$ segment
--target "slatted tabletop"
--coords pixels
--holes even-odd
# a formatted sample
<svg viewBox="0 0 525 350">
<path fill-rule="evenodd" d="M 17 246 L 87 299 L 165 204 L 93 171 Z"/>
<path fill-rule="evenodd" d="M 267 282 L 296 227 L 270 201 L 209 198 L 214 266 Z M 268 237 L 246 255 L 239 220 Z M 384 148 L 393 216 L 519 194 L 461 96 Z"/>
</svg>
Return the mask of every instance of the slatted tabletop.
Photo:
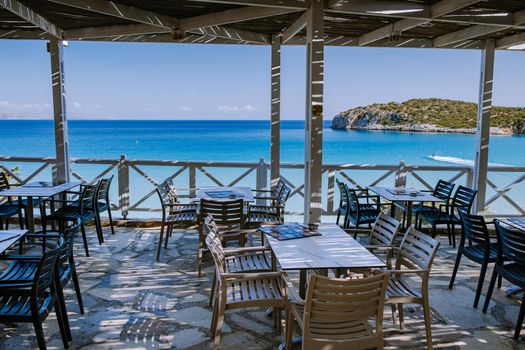
<svg viewBox="0 0 525 350">
<path fill-rule="evenodd" d="M 254 202 L 253 194 L 251 188 L 247 187 L 228 187 L 204 187 L 197 189 L 195 199 L 197 200 L 202 198 L 207 199 L 220 201 L 221 200 L 228 200 L 241 199 L 246 202 Z M 226 195 L 223 197 L 219 197 L 221 193 L 231 193 L 235 194 L 235 197 Z M 217 195 L 216 197 L 211 193 L 216 193 Z"/>
<path fill-rule="evenodd" d="M 325 224 L 319 226 L 318 230 L 321 236 L 317 236 L 288 240 L 280 241 L 269 236 L 266 236 L 270 246 L 282 270 L 330 269 L 335 268 L 383 268 L 387 266 L 384 263 L 338 226 L 333 224 Z"/>
<path fill-rule="evenodd" d="M 4 231 L 0 231 L 0 254 L 4 253 L 9 247 L 15 243 L 29 231 L 26 230 L 2 230 Z"/>
<path fill-rule="evenodd" d="M 443 199 L 434 196 L 428 192 L 423 192 L 413 188 L 389 187 L 373 186 L 369 186 L 368 189 L 373 192 L 389 201 L 396 202 L 443 202 Z M 412 192 L 415 195 L 411 195 Z"/>
<path fill-rule="evenodd" d="M 11 188 L 0 192 L 0 196 L 19 197 L 50 197 L 56 195 L 80 185 L 80 182 L 66 182 L 66 183 L 54 186 L 46 182 L 33 182 L 24 185 Z"/>
</svg>

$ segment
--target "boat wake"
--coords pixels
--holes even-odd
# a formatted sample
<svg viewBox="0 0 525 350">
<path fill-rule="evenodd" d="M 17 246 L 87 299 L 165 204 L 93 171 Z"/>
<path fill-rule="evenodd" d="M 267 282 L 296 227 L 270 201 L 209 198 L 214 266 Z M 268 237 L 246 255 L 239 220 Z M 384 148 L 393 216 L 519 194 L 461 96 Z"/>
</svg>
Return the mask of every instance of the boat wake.
<svg viewBox="0 0 525 350">
<path fill-rule="evenodd" d="M 435 161 L 449 163 L 459 165 L 473 166 L 474 164 L 474 160 L 467 159 L 456 157 L 433 155 L 435 154 L 427 156 L 427 157 Z M 505 164 L 499 163 L 495 163 L 489 162 L 490 167 L 491 166 L 510 166 Z"/>
</svg>

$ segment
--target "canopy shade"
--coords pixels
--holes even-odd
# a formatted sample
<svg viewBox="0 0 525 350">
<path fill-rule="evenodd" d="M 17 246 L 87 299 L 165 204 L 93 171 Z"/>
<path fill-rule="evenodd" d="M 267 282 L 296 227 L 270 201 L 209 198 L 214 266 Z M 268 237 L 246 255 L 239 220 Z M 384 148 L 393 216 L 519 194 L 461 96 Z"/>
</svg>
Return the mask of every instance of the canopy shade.
<svg viewBox="0 0 525 350">
<path fill-rule="evenodd" d="M 48 40 L 51 36 L 64 40 L 85 40 L 108 41 L 248 44 L 271 44 L 272 35 L 282 34 L 284 44 L 305 44 L 306 22 L 305 10 L 310 7 L 309 0 L 157 0 L 153 1 L 123 0 L 112 1 L 102 0 L 0 0 L 0 39 L 39 39 Z M 496 49 L 525 49 L 525 2 L 520 0 L 423 0 L 401 1 L 359 0 L 326 0 L 324 8 L 324 29 L 325 45 L 346 46 L 456 48 L 484 48 L 484 39 L 496 39 Z"/>
</svg>

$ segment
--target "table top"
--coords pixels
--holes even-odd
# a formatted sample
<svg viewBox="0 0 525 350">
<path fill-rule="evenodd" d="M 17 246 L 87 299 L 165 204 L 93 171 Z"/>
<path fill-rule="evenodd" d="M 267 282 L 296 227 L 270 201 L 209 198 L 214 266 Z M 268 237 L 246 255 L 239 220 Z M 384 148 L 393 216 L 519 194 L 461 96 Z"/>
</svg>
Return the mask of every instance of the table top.
<svg viewBox="0 0 525 350">
<path fill-rule="evenodd" d="M 48 183 L 44 182 L 33 182 L 8 189 L 0 192 L 0 196 L 10 196 L 17 197 L 15 196 L 28 197 L 50 197 L 58 194 L 80 185 L 80 182 L 68 182 L 58 185 L 54 186 Z"/>
<path fill-rule="evenodd" d="M 273 252 L 280 265 L 282 270 L 320 269 L 337 268 L 383 268 L 387 266 L 384 263 L 338 226 L 334 224 L 323 224 L 318 227 L 318 231 L 322 235 L 303 238 L 279 241 L 267 235 L 266 237 Z"/>
<path fill-rule="evenodd" d="M 423 192 L 413 188 L 392 187 L 370 186 L 369 185 L 368 189 L 373 192 L 386 199 L 393 202 L 443 202 L 443 199 L 434 196 L 428 192 Z M 414 193 L 417 195 L 410 195 Z"/>
<path fill-rule="evenodd" d="M 254 202 L 253 194 L 251 188 L 247 187 L 202 187 L 197 189 L 196 194 L 196 199 L 202 199 L 202 198 L 219 201 L 224 200 L 228 200 L 241 199 L 246 202 Z"/>
<path fill-rule="evenodd" d="M 2 230 L 4 231 L 0 231 L 0 254 L 4 253 L 9 247 L 15 243 L 24 235 L 29 231 L 25 230 Z M 13 235 L 13 237 L 11 238 L 7 238 L 11 235 Z"/>
<path fill-rule="evenodd" d="M 499 219 L 499 221 L 513 227 L 523 231 L 525 231 L 525 219 L 519 218 L 506 218 L 502 219 Z"/>
</svg>

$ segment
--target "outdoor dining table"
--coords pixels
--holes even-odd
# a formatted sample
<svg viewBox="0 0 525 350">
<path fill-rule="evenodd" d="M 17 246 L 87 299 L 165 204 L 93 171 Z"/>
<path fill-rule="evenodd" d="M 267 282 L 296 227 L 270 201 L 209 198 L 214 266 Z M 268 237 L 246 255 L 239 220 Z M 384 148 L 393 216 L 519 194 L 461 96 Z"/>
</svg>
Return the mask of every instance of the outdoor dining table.
<svg viewBox="0 0 525 350">
<path fill-rule="evenodd" d="M 0 254 L 2 254 L 11 246 L 21 239 L 28 231 L 26 230 L 0 230 Z"/>
<path fill-rule="evenodd" d="M 316 269 L 335 269 L 342 268 L 346 269 L 367 268 L 386 268 L 385 262 L 383 262 L 337 225 L 333 224 L 322 224 L 317 228 L 317 232 L 321 235 L 287 240 L 278 240 L 266 234 L 266 237 L 271 250 L 282 271 L 297 270 L 300 272 L 299 291 L 300 296 L 304 299 L 306 292 L 306 276 L 307 270 Z"/>
<path fill-rule="evenodd" d="M 368 186 L 368 189 L 383 198 L 391 202 L 392 202 L 391 216 L 395 218 L 395 203 L 405 203 L 407 212 L 407 222 L 406 226 L 410 227 L 412 223 L 412 208 L 414 202 L 432 202 L 436 203 L 443 202 L 443 199 L 432 195 L 431 193 L 418 190 L 413 188 L 397 187 Z"/>
<path fill-rule="evenodd" d="M 512 227 L 518 230 L 523 232 L 525 235 L 525 219 L 517 218 L 502 218 L 497 220 L 501 221 L 500 222 Z M 506 294 L 507 296 L 511 296 L 519 293 L 523 291 L 524 290 L 520 287 L 516 286 L 512 286 L 508 288 L 507 287 Z"/>
<path fill-rule="evenodd" d="M 219 201 L 224 200 L 230 200 L 241 199 L 245 202 L 253 202 L 254 200 L 253 194 L 251 188 L 247 187 L 214 186 L 216 187 L 202 187 L 197 189 L 194 200 L 206 199 Z"/>
<path fill-rule="evenodd" d="M 29 232 L 34 232 L 33 202 L 33 198 L 47 198 L 55 196 L 80 185 L 80 182 L 68 182 L 58 185 L 54 185 L 49 182 L 32 182 L 5 190 L 0 192 L 0 196 L 7 197 L 19 197 L 17 198 L 26 197 L 27 199 L 27 219 Z"/>
</svg>

